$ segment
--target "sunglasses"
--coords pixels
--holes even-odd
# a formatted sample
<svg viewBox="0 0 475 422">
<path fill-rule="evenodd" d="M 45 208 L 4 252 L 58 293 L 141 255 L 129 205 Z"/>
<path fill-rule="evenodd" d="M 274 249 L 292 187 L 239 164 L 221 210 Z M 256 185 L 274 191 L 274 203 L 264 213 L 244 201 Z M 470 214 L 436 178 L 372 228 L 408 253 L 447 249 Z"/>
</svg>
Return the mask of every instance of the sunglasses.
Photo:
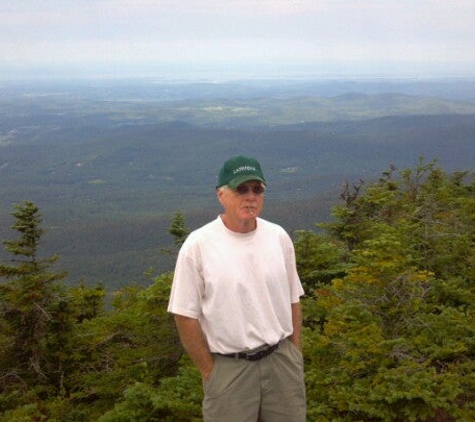
<svg viewBox="0 0 475 422">
<path fill-rule="evenodd" d="M 263 194 L 265 191 L 265 187 L 264 187 L 260 185 L 252 186 L 252 187 L 244 185 L 239 185 L 235 190 L 238 194 L 243 195 L 247 194 L 251 189 L 253 193 L 257 195 Z"/>
</svg>

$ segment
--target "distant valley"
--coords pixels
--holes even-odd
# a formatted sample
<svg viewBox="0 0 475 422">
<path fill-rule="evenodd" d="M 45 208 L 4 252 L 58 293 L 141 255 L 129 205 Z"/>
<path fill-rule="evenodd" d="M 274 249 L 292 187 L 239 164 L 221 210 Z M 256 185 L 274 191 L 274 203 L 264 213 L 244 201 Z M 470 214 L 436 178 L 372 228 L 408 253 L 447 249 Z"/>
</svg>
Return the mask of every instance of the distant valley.
<svg viewBox="0 0 475 422">
<path fill-rule="evenodd" d="M 148 282 L 142 274 L 153 265 L 157 273 L 173 269 L 173 256 L 161 251 L 172 247 L 172 238 L 166 231 L 174 212 L 182 210 L 190 228 L 195 228 L 220 212 L 213 192 L 219 165 L 230 156 L 243 153 L 256 156 L 264 167 L 269 187 L 264 217 L 277 221 L 289 230 L 308 229 L 316 222 L 330 219 L 330 208 L 337 203 L 344 181 L 375 178 L 392 163 L 399 168 L 413 167 L 422 155 L 428 161 L 436 158 L 445 170 L 473 170 L 475 161 L 475 82 L 458 81 L 396 81 L 381 83 L 335 81 L 334 83 L 257 81 L 225 84 L 159 84 L 149 81 L 108 82 L 100 81 L 71 84 L 21 83 L 0 87 L 0 240 L 10 238 L 15 234 L 10 230 L 12 205 L 26 199 L 35 201 L 43 213 L 45 226 L 44 252 L 61 254 L 60 266 L 69 270 L 69 281 L 103 282 L 113 289 L 131 281 Z"/>
</svg>

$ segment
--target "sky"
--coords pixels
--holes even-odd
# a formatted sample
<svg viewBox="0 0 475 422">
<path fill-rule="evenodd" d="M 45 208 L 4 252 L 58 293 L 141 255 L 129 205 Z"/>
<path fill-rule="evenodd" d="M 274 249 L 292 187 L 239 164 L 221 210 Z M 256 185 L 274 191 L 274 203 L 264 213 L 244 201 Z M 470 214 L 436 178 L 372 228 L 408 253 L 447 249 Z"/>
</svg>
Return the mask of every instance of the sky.
<svg viewBox="0 0 475 422">
<path fill-rule="evenodd" d="M 232 77 L 335 76 L 475 76 L 475 0 L 40 0 L 1 0 L 0 5 L 0 75 L 84 76 L 93 74 L 107 76 L 156 76 L 167 78 L 210 76 Z"/>
</svg>

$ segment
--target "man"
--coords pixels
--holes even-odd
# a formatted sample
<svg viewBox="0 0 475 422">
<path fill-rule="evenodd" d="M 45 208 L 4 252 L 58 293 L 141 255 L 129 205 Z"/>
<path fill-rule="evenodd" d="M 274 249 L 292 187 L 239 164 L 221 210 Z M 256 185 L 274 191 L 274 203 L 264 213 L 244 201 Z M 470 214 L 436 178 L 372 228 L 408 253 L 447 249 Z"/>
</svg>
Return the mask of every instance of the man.
<svg viewBox="0 0 475 422">
<path fill-rule="evenodd" d="M 304 422 L 306 418 L 305 393 L 301 347 L 301 311 L 299 299 L 303 291 L 297 272 L 293 244 L 284 229 L 259 217 L 263 207 L 266 182 L 259 163 L 254 158 L 239 156 L 226 161 L 219 174 L 217 196 L 224 210 L 218 218 L 190 234 L 181 249 L 177 261 L 168 310 L 173 313 L 183 346 L 201 372 L 204 389 L 203 412 L 205 422 Z"/>
</svg>

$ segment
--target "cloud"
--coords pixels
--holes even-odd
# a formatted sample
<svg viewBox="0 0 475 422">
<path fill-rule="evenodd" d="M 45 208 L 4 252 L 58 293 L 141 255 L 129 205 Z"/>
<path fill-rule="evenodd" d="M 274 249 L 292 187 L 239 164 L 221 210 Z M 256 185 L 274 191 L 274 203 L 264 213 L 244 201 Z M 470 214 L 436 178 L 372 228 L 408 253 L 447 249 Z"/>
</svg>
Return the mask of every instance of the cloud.
<svg viewBox="0 0 475 422">
<path fill-rule="evenodd" d="M 304 63 L 321 60 L 391 60 L 458 61 L 475 62 L 475 3 L 471 0 L 436 0 L 415 2 L 407 0 L 149 0 L 21 0 L 4 0 L 0 17 L 0 54 L 5 61 L 30 63 L 105 61 L 130 63 L 134 62 L 183 61 L 197 62 L 250 61 L 292 61 Z"/>
</svg>

